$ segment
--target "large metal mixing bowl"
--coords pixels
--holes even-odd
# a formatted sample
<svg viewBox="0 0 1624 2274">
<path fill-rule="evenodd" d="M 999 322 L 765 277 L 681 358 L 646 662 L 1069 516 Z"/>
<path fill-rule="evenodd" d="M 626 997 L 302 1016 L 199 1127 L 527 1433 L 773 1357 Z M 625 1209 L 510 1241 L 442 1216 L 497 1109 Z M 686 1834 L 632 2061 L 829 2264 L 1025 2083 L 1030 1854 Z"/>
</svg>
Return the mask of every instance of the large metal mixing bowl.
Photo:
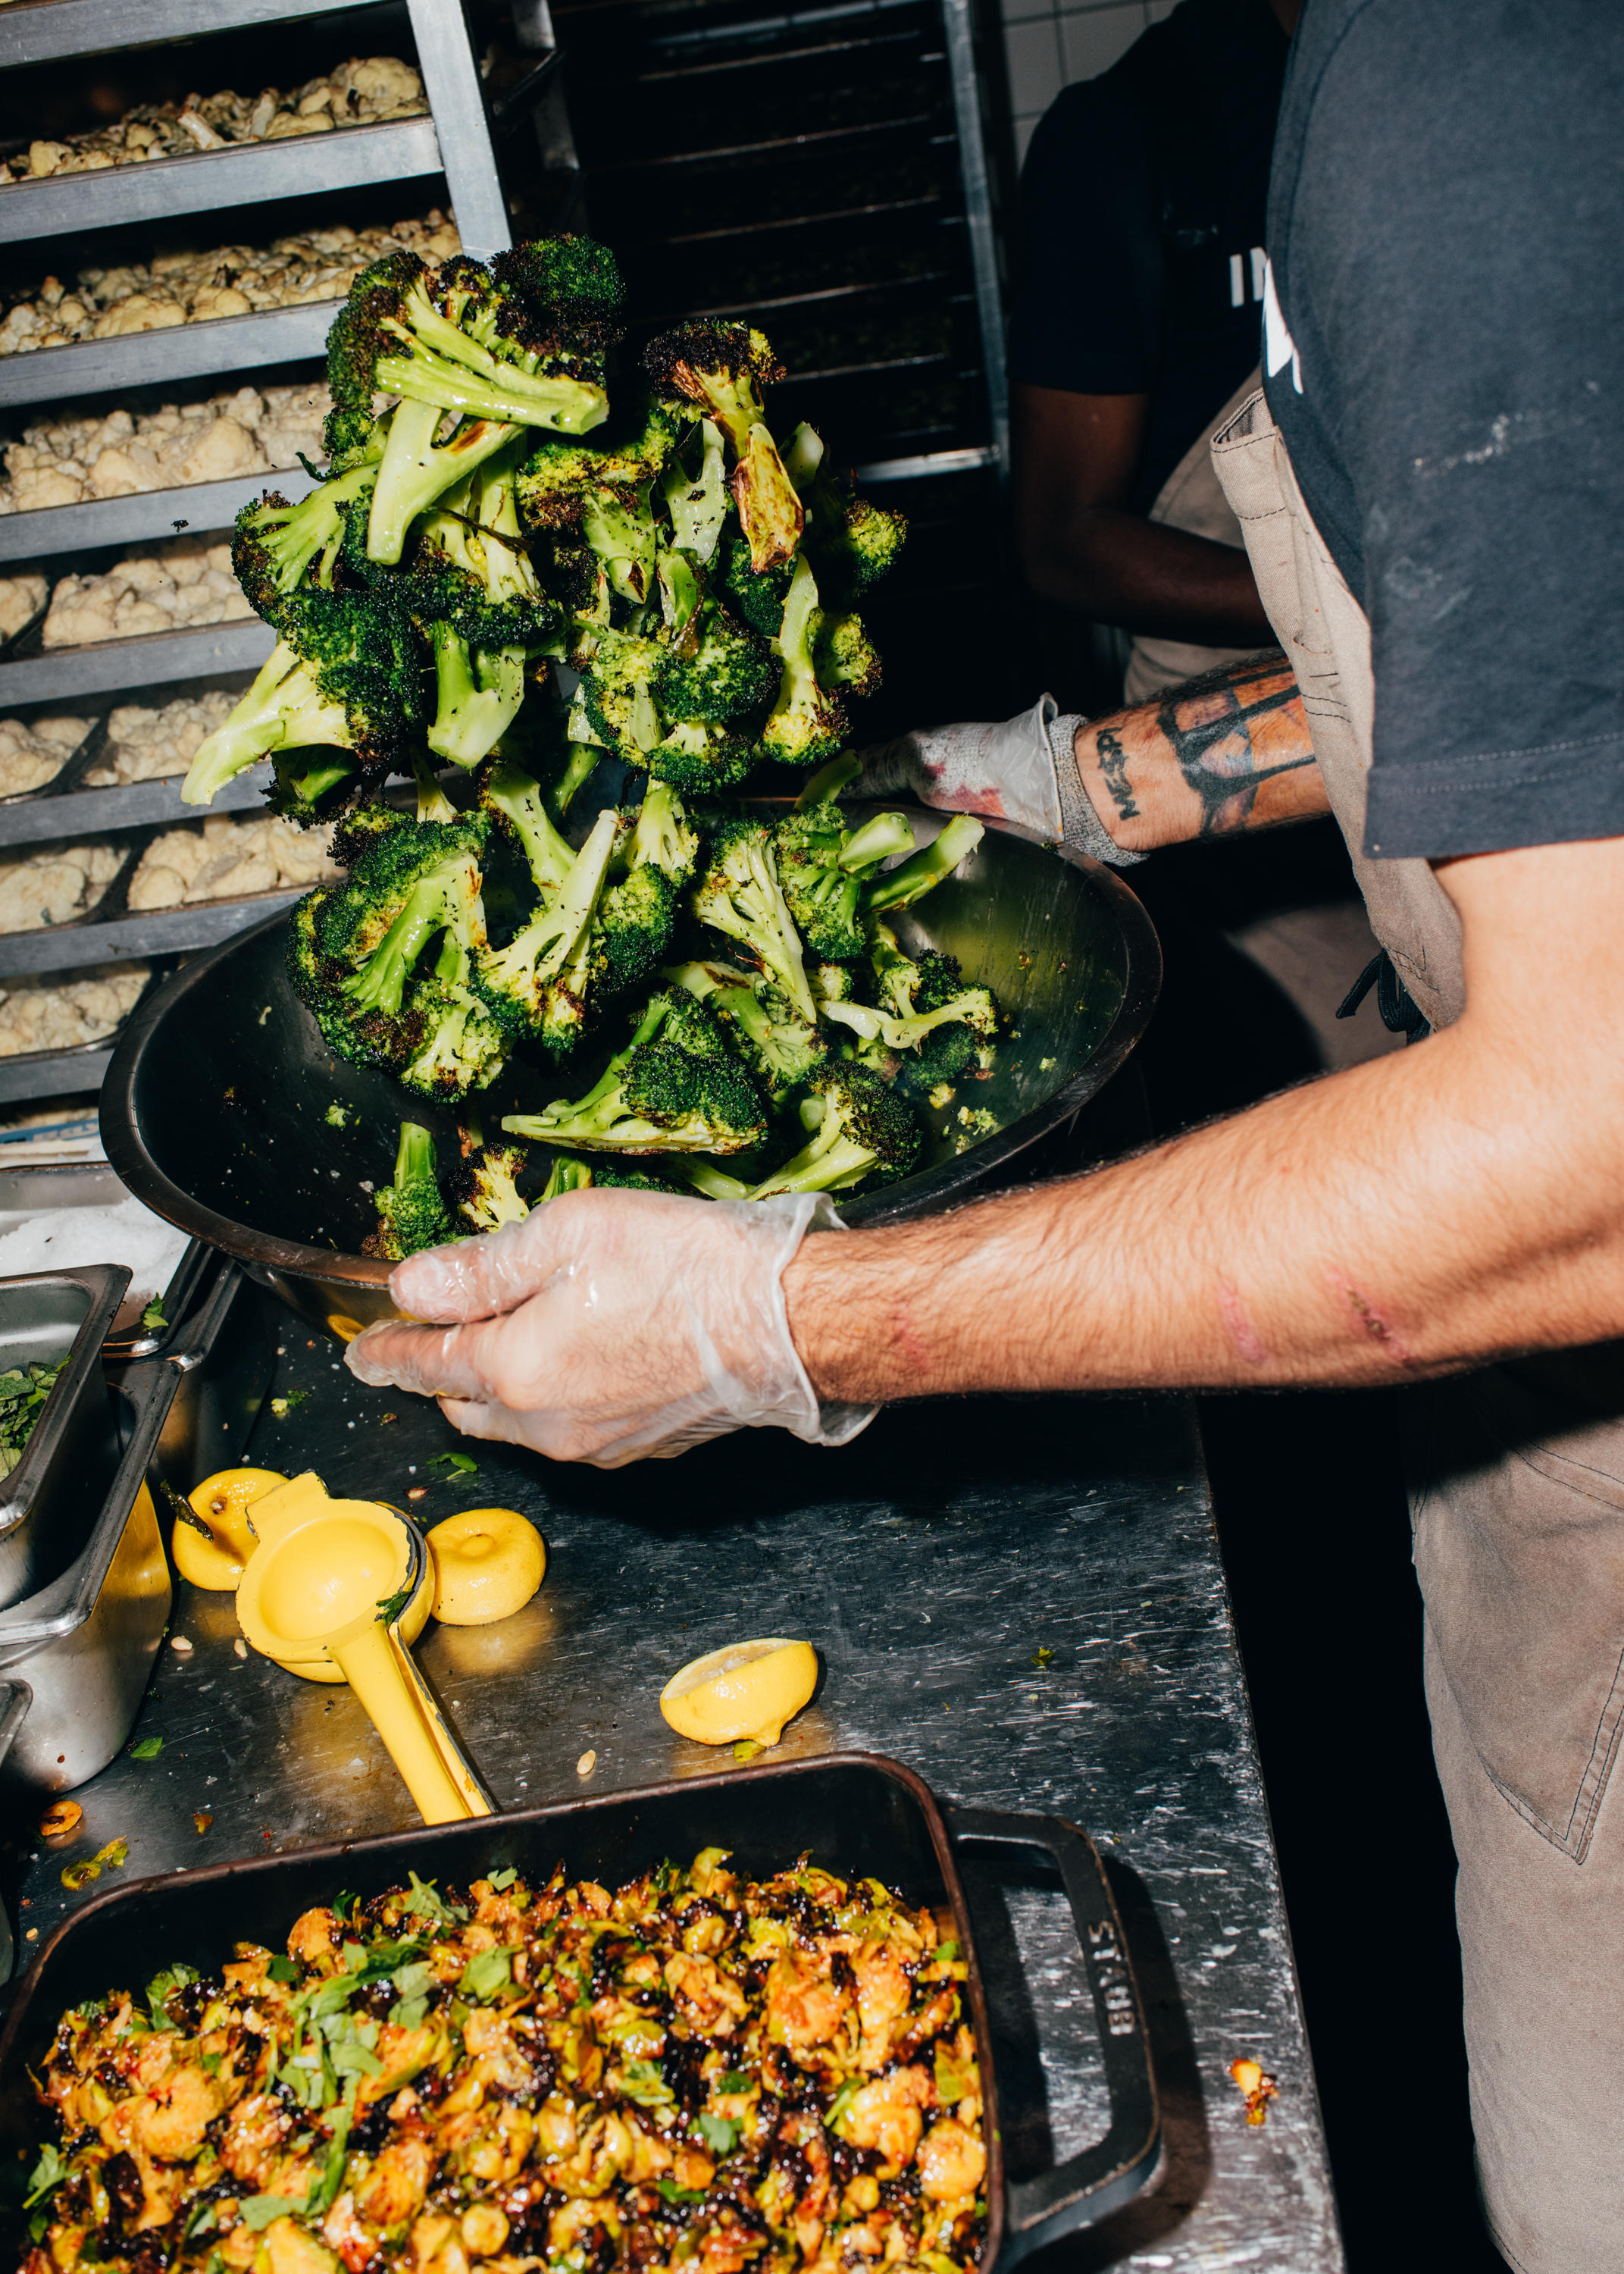
<svg viewBox="0 0 1624 2274">
<path fill-rule="evenodd" d="M 387 1292 L 388 1267 L 357 1253 L 376 1219 L 370 1193 L 390 1179 L 402 1118 L 432 1126 L 444 1157 L 455 1157 L 456 1112 L 412 1097 L 382 1073 L 336 1059 L 289 983 L 283 961 L 289 917 L 283 914 L 188 964 L 139 1008 L 118 1045 L 102 1091 L 101 1133 L 110 1163 L 129 1190 L 156 1213 L 232 1256 L 304 1319 L 347 1340 L 364 1325 L 395 1314 Z M 919 1170 L 895 1186 L 839 1202 L 852 1224 L 892 1220 L 959 1201 L 1010 1157 L 1059 1126 L 1102 1088 L 1143 1034 L 1160 988 L 1160 946 L 1142 905 L 1113 872 L 1084 856 L 1048 847 L 1008 826 L 991 823 L 974 857 L 896 925 L 905 944 L 934 945 L 958 956 L 968 978 L 990 985 L 1011 1020 L 991 1078 L 960 1083 L 950 1104 L 924 1111 L 927 1133 Z M 608 1046 L 558 1074 L 515 1062 L 475 1103 L 490 1136 L 505 1112 L 537 1111 L 563 1088 L 578 1096 L 600 1070 Z M 914 816 L 921 841 L 941 825 L 939 816 Z"/>
</svg>

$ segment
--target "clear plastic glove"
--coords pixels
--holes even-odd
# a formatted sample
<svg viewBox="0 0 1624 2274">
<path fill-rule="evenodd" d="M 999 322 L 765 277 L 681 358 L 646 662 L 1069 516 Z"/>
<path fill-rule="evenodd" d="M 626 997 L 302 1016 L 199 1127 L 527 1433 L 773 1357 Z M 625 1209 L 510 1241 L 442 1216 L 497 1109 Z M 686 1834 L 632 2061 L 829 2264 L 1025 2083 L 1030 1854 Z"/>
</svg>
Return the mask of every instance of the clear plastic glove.
<svg viewBox="0 0 1624 2274">
<path fill-rule="evenodd" d="M 906 791 L 929 807 L 1004 818 L 1041 837 L 1070 844 L 1098 859 L 1126 866 L 1145 857 L 1116 846 L 1082 786 L 1072 753 L 1073 736 L 1084 721 L 1076 715 L 1059 716 L 1054 698 L 1046 694 L 1027 712 L 1004 722 L 969 722 L 913 731 L 895 742 L 862 752 L 863 769 L 850 794 L 857 797 L 884 799 Z"/>
<path fill-rule="evenodd" d="M 809 1229 L 845 1230 L 826 1196 L 801 1194 L 748 1202 L 713 1201 L 631 1190 L 589 1189 L 560 1194 L 522 1220 L 479 1238 L 426 1251 L 398 1265 L 389 1279 L 392 1299 L 418 1324 L 390 1322 L 372 1327 L 348 1345 L 345 1362 L 359 1381 L 435 1397 L 462 1434 L 526 1445 L 550 1457 L 613 1467 L 645 1456 L 670 1457 L 708 1438 L 748 1427 L 781 1427 L 809 1443 L 844 1444 L 868 1425 L 876 1408 L 821 1405 L 790 1337 L 781 1276 Z"/>
</svg>

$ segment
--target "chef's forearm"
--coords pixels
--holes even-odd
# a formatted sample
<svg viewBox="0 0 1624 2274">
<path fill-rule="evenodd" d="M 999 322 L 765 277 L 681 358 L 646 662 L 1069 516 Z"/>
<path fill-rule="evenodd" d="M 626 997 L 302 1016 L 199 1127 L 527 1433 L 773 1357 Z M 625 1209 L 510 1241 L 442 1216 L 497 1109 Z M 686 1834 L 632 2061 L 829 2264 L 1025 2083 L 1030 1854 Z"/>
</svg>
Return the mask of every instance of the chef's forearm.
<svg viewBox="0 0 1624 2274">
<path fill-rule="evenodd" d="M 1134 633 L 1222 646 L 1262 644 L 1271 636 L 1249 561 L 1243 551 L 1116 507 L 1077 504 L 1047 519 L 1022 546 L 1027 582 L 1041 597 L 1090 618 Z"/>
<path fill-rule="evenodd" d="M 1424 1377 L 1519 1350 L 1569 1346 L 1624 1334 L 1624 1076 L 1607 1035 L 1605 1005 L 1624 990 L 1624 930 L 1606 911 L 1624 903 L 1624 850 L 1616 842 L 1488 856 L 1458 868 L 1499 874 L 1469 889 L 1468 983 L 1478 996 L 1466 1019 L 1421 1046 L 1299 1089 L 1092 1177 L 1001 1197 L 941 1219 L 808 1240 L 785 1278 L 792 1333 L 820 1397 L 862 1402 L 972 1391 L 1370 1385 Z M 1533 937 L 1548 951 L 1536 959 L 1518 944 Z"/>
<path fill-rule="evenodd" d="M 1141 851 L 1203 837 L 1228 835 L 1323 813 L 1329 809 L 1295 678 L 1277 650 L 1163 692 L 1150 703 L 1086 724 L 1077 732 L 1073 753 L 1082 783 L 1111 836 L 1124 849 Z"/>
</svg>

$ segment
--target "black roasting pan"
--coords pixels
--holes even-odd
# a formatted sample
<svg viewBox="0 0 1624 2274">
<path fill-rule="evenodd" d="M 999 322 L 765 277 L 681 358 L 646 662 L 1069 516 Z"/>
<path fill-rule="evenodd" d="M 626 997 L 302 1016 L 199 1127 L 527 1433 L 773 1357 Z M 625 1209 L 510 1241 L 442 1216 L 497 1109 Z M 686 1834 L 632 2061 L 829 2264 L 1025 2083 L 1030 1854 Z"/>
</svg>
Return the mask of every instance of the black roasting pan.
<svg viewBox="0 0 1624 2274">
<path fill-rule="evenodd" d="M 778 1869 L 804 1851 L 840 1875 L 874 1875 L 915 1901 L 950 1908 L 968 1968 L 966 2008 L 977 2041 L 985 2095 L 989 2225 L 983 2266 L 1008 2269 L 1036 2248 L 1102 2217 L 1138 2194 L 1154 2172 L 1162 2121 L 1140 1999 L 1099 1855 L 1085 1834 L 1059 1818 L 939 1804 L 921 1779 L 896 1760 L 853 1752 L 701 1775 L 637 1790 L 273 1857 L 259 1857 L 130 1884 L 88 1903 L 56 1930 L 19 1993 L 0 2043 L 0 2171 L 9 2201 L 0 2228 L 16 2222 L 16 2176 L 29 2168 L 38 2121 L 29 2070 L 40 2067 L 62 2010 L 116 1986 L 140 1987 L 160 1967 L 180 1958 L 206 1971 L 219 1966 L 237 1938 L 280 1947 L 297 1914 L 347 1888 L 368 1896 L 404 1879 L 409 1868 L 444 1883 L 462 1883 L 508 1865 L 536 1879 L 561 1859 L 572 1876 L 589 1876 L 613 1886 L 669 1856 L 685 1861 L 707 1844 L 726 1846 L 753 1876 Z M 984 1844 L 1041 1850 L 1058 1867 L 1086 1964 L 1109 2095 L 1110 2125 L 1104 2137 L 1033 2179 L 1005 2178 L 986 1997 L 955 1854 Z"/>
</svg>

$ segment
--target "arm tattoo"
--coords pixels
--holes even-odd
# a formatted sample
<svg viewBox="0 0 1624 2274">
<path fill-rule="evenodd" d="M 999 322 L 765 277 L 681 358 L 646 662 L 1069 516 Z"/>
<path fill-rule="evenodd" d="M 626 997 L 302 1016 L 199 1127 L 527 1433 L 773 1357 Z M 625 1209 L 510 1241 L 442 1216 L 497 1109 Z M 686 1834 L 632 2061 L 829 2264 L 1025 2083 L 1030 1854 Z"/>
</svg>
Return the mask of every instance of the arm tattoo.
<svg viewBox="0 0 1624 2274">
<path fill-rule="evenodd" d="M 1241 832 L 1251 820 L 1260 786 L 1276 776 L 1314 765 L 1312 753 L 1274 764 L 1260 763 L 1252 742 L 1255 727 L 1301 699 L 1293 673 L 1282 656 L 1271 651 L 1168 689 L 1158 704 L 1158 724 L 1177 762 L 1184 779 L 1201 803 L 1200 837 Z M 1122 813 L 1128 814 L 1105 753 L 1108 733 L 1098 735 L 1101 770 Z"/>
<path fill-rule="evenodd" d="M 1134 799 L 1127 772 L 1127 755 L 1118 736 L 1111 729 L 1104 728 L 1098 732 L 1095 742 L 1101 774 L 1121 817 L 1137 817 L 1140 809 Z"/>
</svg>

